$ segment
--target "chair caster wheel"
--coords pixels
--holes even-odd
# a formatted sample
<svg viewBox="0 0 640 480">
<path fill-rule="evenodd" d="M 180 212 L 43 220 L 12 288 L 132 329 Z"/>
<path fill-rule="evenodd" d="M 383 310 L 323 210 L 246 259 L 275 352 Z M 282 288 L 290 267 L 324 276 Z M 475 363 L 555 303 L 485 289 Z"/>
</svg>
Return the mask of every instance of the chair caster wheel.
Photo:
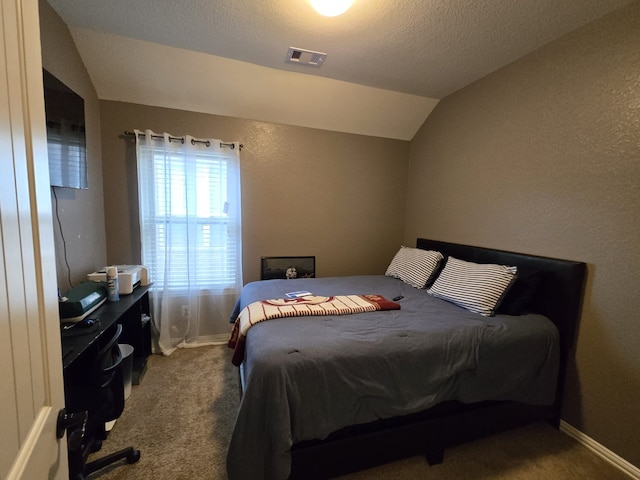
<svg viewBox="0 0 640 480">
<path fill-rule="evenodd" d="M 141 454 L 140 455 L 140 450 L 134 450 L 131 454 L 126 457 L 126 460 L 128 464 L 132 464 L 138 462 L 140 458 Z"/>
</svg>

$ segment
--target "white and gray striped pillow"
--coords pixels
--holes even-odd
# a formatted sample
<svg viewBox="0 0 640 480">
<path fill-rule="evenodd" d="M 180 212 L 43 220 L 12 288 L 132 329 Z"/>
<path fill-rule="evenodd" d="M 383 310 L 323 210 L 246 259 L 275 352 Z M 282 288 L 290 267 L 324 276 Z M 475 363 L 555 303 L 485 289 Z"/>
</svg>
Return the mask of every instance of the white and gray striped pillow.
<svg viewBox="0 0 640 480">
<path fill-rule="evenodd" d="M 424 288 L 431 277 L 432 277 L 443 257 L 441 253 L 436 251 L 426 250 L 401 246 L 389 265 L 386 271 L 385 275 L 397 278 L 410 285 L 416 288 Z"/>
<path fill-rule="evenodd" d="M 492 264 L 481 264 L 463 261 L 450 256 L 443 269 L 434 283 L 427 292 L 434 296 L 449 301 L 472 312 L 491 317 L 495 312 L 507 291 L 516 279 L 517 267 Z"/>
</svg>

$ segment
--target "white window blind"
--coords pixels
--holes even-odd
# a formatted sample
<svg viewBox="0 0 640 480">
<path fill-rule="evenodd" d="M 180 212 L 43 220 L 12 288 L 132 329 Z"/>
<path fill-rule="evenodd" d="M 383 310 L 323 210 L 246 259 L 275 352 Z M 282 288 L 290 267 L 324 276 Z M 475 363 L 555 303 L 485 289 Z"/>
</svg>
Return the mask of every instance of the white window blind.
<svg viewBox="0 0 640 480">
<path fill-rule="evenodd" d="M 201 142 L 192 143 L 189 136 L 184 142 L 177 140 L 164 141 L 153 136 L 149 141 L 138 141 L 141 227 L 143 262 L 149 269 L 154 283 L 173 290 L 202 289 L 222 290 L 235 287 L 238 282 L 241 250 L 240 227 L 239 163 L 237 154 L 229 149 L 205 145 Z"/>
</svg>

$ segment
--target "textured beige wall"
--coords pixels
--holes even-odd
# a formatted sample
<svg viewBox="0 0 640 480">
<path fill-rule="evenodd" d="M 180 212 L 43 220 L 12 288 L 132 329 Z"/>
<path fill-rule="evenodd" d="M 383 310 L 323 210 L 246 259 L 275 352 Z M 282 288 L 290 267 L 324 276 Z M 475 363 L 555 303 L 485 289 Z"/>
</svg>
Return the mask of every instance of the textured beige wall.
<svg viewBox="0 0 640 480">
<path fill-rule="evenodd" d="M 69 276 L 74 285 L 85 279 L 86 274 L 104 266 L 106 261 L 106 240 L 104 222 L 103 187 L 101 159 L 99 102 L 95 90 L 67 27 L 46 1 L 39 1 L 43 67 L 59 79 L 83 98 L 85 103 L 86 138 L 88 169 L 88 190 L 83 190 L 55 187 L 60 224 L 54 219 L 58 286 L 63 293 L 69 288 Z M 66 244 L 66 256 L 70 269 L 68 274 L 65 259 L 63 237 Z M 56 200 L 52 194 L 52 201 L 55 216 Z"/>
<path fill-rule="evenodd" d="M 218 138 L 227 141 L 240 141 L 244 146 L 241 155 L 244 283 L 259 279 L 260 256 L 315 255 L 317 276 L 383 273 L 401 243 L 404 221 L 405 185 L 409 152 L 408 142 L 275 124 L 111 101 L 101 101 L 103 164 L 105 191 L 105 212 L 109 263 L 140 262 L 134 139 L 122 135 L 125 130 L 149 128 L 156 132 Z"/>
<path fill-rule="evenodd" d="M 630 7 L 608 16 L 541 49 L 441 101 L 411 144 L 405 241 L 420 236 L 588 262 L 588 280 L 574 363 L 570 368 L 563 419 L 635 465 L 640 465 L 640 220 L 640 1 Z"/>
</svg>

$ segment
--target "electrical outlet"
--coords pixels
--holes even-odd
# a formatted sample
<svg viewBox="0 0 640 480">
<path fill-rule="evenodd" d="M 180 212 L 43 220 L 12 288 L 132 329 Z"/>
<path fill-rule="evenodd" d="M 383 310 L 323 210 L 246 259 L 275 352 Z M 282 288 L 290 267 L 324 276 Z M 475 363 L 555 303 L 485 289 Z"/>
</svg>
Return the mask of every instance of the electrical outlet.
<svg viewBox="0 0 640 480">
<path fill-rule="evenodd" d="M 184 318 L 188 318 L 189 316 L 189 306 L 187 305 L 182 305 L 182 317 Z"/>
</svg>

